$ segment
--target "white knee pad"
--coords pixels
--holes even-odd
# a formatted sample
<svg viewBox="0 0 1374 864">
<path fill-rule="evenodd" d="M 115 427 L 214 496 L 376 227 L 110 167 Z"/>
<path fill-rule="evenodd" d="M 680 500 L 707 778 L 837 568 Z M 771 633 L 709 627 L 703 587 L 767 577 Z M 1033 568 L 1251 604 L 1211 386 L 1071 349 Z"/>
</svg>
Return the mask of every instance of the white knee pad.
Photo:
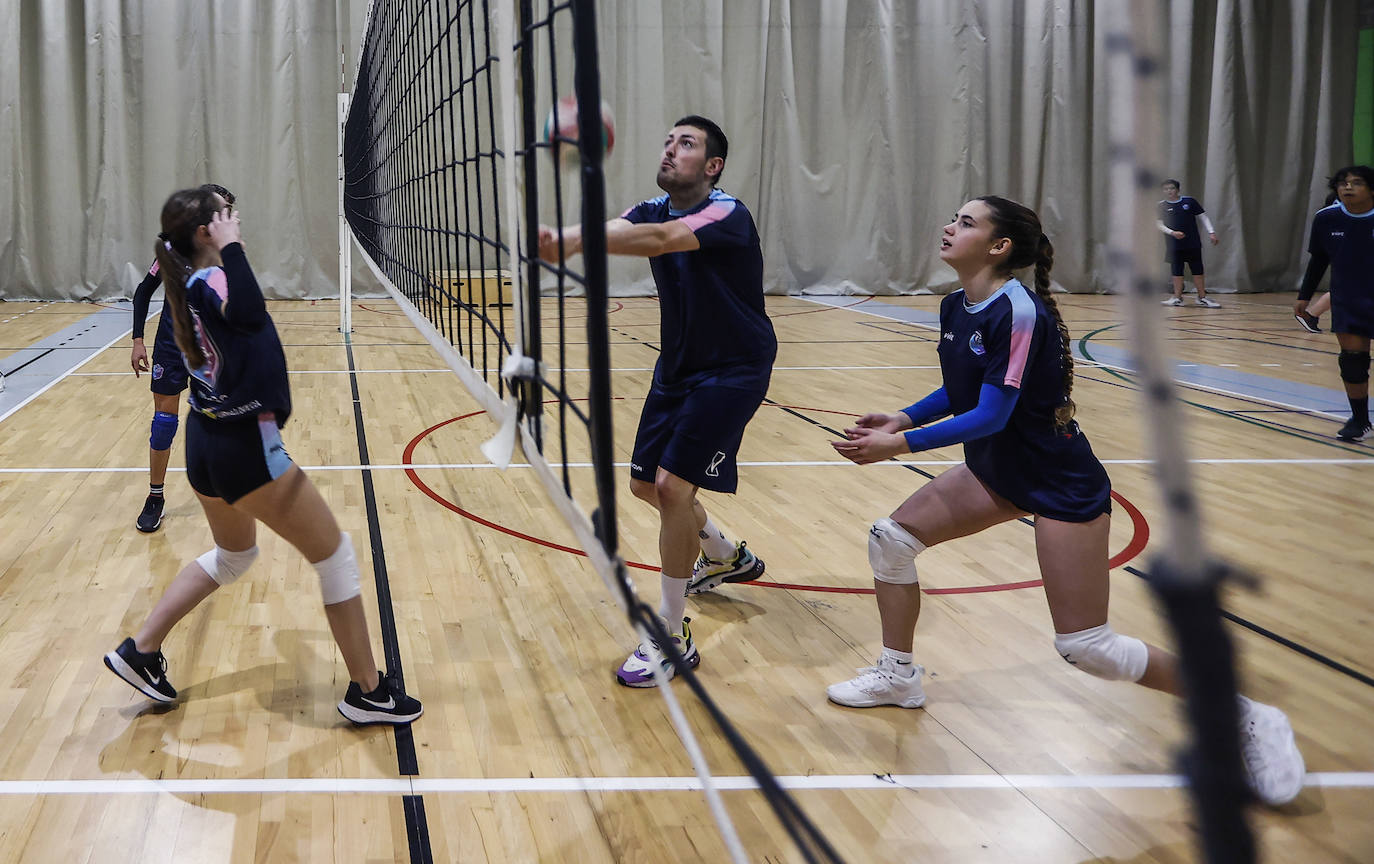
<svg viewBox="0 0 1374 864">
<path fill-rule="evenodd" d="M 217 546 L 196 559 L 197 562 L 210 578 L 222 587 L 231 584 L 246 572 L 259 555 L 259 549 L 256 545 L 247 550 L 239 551 L 230 551 Z"/>
<path fill-rule="evenodd" d="M 361 591 L 359 572 L 352 542 L 348 533 L 342 531 L 340 545 L 330 557 L 312 565 L 316 570 L 319 577 L 323 602 L 327 606 L 343 602 L 359 595 Z"/>
<path fill-rule="evenodd" d="M 1109 680 L 1139 681 L 1145 673 L 1148 662 L 1148 648 L 1140 639 L 1118 634 L 1107 623 L 1099 626 L 1067 634 L 1055 634 L 1055 648 L 1067 662 L 1092 675 Z"/>
<path fill-rule="evenodd" d="M 894 584 L 915 585 L 919 581 L 914 562 L 915 556 L 925 549 L 925 545 L 899 524 L 889 518 L 881 518 L 870 527 L 868 546 L 868 557 L 876 580 Z"/>
</svg>

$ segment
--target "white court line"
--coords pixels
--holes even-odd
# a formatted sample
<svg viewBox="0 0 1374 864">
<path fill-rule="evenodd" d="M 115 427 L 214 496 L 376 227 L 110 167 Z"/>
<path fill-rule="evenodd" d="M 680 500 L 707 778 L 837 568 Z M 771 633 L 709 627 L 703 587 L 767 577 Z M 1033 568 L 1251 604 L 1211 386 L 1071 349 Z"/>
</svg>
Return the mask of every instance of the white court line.
<svg viewBox="0 0 1374 864">
<path fill-rule="evenodd" d="M 335 370 L 288 370 L 288 374 L 295 375 L 324 374 L 346 374 L 425 373 L 452 372 L 446 368 L 436 368 L 430 369 L 418 368 L 416 369 L 402 369 L 352 370 L 343 369 Z M 127 376 L 133 373 L 130 370 L 120 372 L 97 372 L 75 373 L 72 377 Z"/>
<path fill-rule="evenodd" d="M 449 463 L 298 465 L 305 471 L 377 471 L 443 469 L 482 470 L 502 470 L 488 462 L 476 463 Z M 1239 458 L 1200 458 L 1187 460 L 1192 464 L 1231 465 L 1299 465 L 1303 466 L 1348 465 L 1374 466 L 1374 457 L 1365 458 L 1289 459 Z M 131 467 L 0 467 L 0 474 L 56 474 L 147 473 L 147 465 Z M 739 461 L 738 467 L 844 467 L 853 465 L 845 459 L 805 461 Z M 964 460 L 901 460 L 875 463 L 869 467 L 947 467 L 962 464 Z M 1103 465 L 1150 466 L 1155 462 L 1149 459 L 1102 459 Z M 560 463 L 551 461 L 550 468 L 592 468 L 591 462 Z M 510 463 L 509 469 L 526 469 L 532 466 L 528 463 Z M 616 462 L 613 467 L 628 469 L 630 462 Z M 184 473 L 185 468 L 171 467 L 167 471 Z"/>
<path fill-rule="evenodd" d="M 932 370 L 941 368 L 937 365 L 877 365 L 855 366 L 774 366 L 772 371 L 814 371 L 897 370 Z M 300 370 L 288 370 L 288 374 L 296 375 L 319 374 L 391 374 L 452 372 L 447 368 L 416 368 L 418 369 Z M 75 377 L 126 376 L 132 372 L 97 372 L 77 373 Z M 609 370 L 613 372 L 654 372 L 654 367 L 616 367 Z M 571 367 L 565 368 L 546 366 L 546 372 L 589 372 L 589 368 Z M 1083 361 L 1080 365 L 1086 366 L 1091 365 Z"/>
<path fill-rule="evenodd" d="M 372 794 L 399 795 L 447 793 L 500 793 L 652 791 L 702 791 L 702 781 L 694 776 L 660 777 L 486 778 L 270 778 L 171 780 L 136 779 L 0 781 L 0 795 L 243 794 Z M 927 775 L 862 774 L 856 775 L 788 775 L 776 777 L 782 787 L 791 790 L 869 790 L 980 789 L 1003 790 L 1051 789 L 1171 789 L 1185 787 L 1186 779 L 1180 775 L 1161 774 L 1053 775 Z M 1306 775 L 1305 787 L 1365 789 L 1374 788 L 1374 772 L 1316 772 Z M 745 791 L 759 788 L 752 776 L 715 776 L 712 781 L 722 790 Z"/>
</svg>

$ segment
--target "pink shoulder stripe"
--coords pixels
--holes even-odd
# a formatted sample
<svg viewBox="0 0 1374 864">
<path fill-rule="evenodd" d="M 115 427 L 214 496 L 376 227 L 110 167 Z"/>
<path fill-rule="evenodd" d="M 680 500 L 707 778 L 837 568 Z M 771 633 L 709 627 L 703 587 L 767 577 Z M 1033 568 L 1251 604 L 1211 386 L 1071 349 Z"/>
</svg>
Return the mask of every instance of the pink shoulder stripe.
<svg viewBox="0 0 1374 864">
<path fill-rule="evenodd" d="M 714 202 L 699 212 L 682 217 L 681 221 L 689 227 L 694 233 L 707 225 L 720 221 L 732 213 L 735 208 L 735 202 L 731 200 L 723 200 Z"/>
<path fill-rule="evenodd" d="M 215 267 L 210 270 L 206 280 L 207 284 L 211 289 L 219 298 L 221 303 L 226 302 L 228 293 L 227 284 L 227 279 L 225 273 L 221 268 Z"/>
<path fill-rule="evenodd" d="M 1017 287 L 1008 292 L 1012 307 L 1012 316 L 1008 363 L 1004 382 L 1005 386 L 1021 387 L 1022 379 L 1028 360 L 1036 318 L 1036 309 L 1025 288 L 1018 283 Z"/>
</svg>

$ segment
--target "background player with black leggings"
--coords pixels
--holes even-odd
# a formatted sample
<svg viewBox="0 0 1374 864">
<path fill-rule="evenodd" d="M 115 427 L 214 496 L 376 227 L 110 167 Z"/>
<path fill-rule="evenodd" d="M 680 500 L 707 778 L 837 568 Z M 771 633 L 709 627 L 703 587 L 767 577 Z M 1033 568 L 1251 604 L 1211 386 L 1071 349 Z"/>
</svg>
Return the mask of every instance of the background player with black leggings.
<svg viewBox="0 0 1374 864">
<path fill-rule="evenodd" d="M 1338 363 L 1340 377 L 1351 409 L 1351 417 L 1336 434 L 1341 440 L 1360 441 L 1371 435 L 1371 425 L 1368 409 L 1368 390 L 1371 338 L 1374 334 L 1374 167 L 1359 165 L 1339 169 L 1330 180 L 1338 201 L 1316 212 L 1313 219 L 1308 246 L 1310 259 L 1294 308 L 1295 315 L 1301 317 L 1326 271 L 1330 267 L 1331 330 L 1336 336 L 1339 348 Z"/>
<path fill-rule="evenodd" d="M 177 699 L 160 646 L 173 626 L 213 592 L 241 577 L 258 556 L 255 524 L 260 521 L 297 548 L 317 571 L 328 624 L 352 678 L 338 711 L 354 723 L 407 723 L 421 715 L 421 703 L 403 693 L 397 680 L 377 671 L 363 607 L 358 567 L 349 535 L 342 533 L 323 498 L 286 452 L 279 431 L 292 412 L 284 351 L 240 241 L 238 218 L 219 195 L 203 187 L 175 192 L 163 206 L 157 255 L 177 343 L 192 379 L 186 443 L 187 474 L 212 531 L 215 547 L 182 568 L 138 632 L 105 656 L 106 666 L 152 700 L 169 703 Z"/>
<path fill-rule="evenodd" d="M 1169 179 L 1160 184 L 1166 198 L 1159 202 L 1157 226 L 1166 237 L 1166 262 L 1171 265 L 1171 280 L 1173 295 L 1163 305 L 1182 306 L 1184 264 L 1190 269 L 1197 294 L 1195 304 L 1208 308 L 1219 308 L 1220 304 L 1207 297 L 1201 240 L 1198 229 L 1199 222 L 1208 233 L 1211 244 L 1216 245 L 1219 241 L 1214 228 L 1202 205 L 1193 197 L 1180 195 L 1179 180 Z"/>
</svg>

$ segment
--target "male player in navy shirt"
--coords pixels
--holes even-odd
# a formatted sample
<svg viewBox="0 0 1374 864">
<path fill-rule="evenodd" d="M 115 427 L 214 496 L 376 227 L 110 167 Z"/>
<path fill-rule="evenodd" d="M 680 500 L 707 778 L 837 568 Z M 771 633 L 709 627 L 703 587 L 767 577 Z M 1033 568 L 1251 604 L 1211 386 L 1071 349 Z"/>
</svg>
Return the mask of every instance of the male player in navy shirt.
<svg viewBox="0 0 1374 864">
<path fill-rule="evenodd" d="M 746 426 L 766 394 L 778 344 L 763 304 L 761 243 L 750 213 L 740 201 L 716 188 L 725 163 L 729 143 L 717 123 L 693 114 L 676 121 L 665 142 L 656 182 L 667 194 L 642 202 L 606 224 L 607 252 L 648 257 L 660 299 L 662 348 L 642 413 L 631 460 L 631 492 L 660 513 L 661 614 L 681 656 L 691 668 L 701 662 L 685 616 L 686 593 L 701 593 L 726 582 L 754 581 L 764 572 L 764 563 L 741 542 L 733 543 L 713 524 L 696 496 L 698 488 L 730 494 L 737 490 L 736 454 Z M 617 671 L 617 681 L 629 687 L 654 687 L 653 669 L 658 663 L 669 678 L 676 671 L 651 645 L 641 645 Z M 581 226 L 566 227 L 560 233 L 541 225 L 539 255 L 550 262 L 581 251 Z"/>
<path fill-rule="evenodd" d="M 149 492 L 135 525 L 140 532 L 151 533 L 160 526 L 165 504 L 165 478 L 171 450 L 179 424 L 180 395 L 187 387 L 187 373 L 174 337 L 171 312 L 165 309 L 159 315 L 150 371 L 148 351 L 144 342 L 145 326 L 152 295 L 162 283 L 158 262 L 154 261 L 145 277 L 137 287 L 133 297 L 133 311 L 131 365 L 136 376 L 141 372 L 151 371 L 150 388 L 153 394 L 154 414 L 151 422 Z M 226 188 L 217 184 L 205 184 L 204 188 L 221 196 L 232 211 L 236 198 Z"/>
<path fill-rule="evenodd" d="M 1336 335 L 1340 351 L 1338 358 L 1340 374 L 1353 415 L 1336 434 L 1341 440 L 1362 441 L 1371 433 L 1371 424 L 1368 412 L 1368 389 L 1371 337 L 1374 333 L 1374 169 L 1367 166 L 1350 166 L 1337 171 L 1331 180 L 1338 200 L 1314 214 L 1308 248 L 1310 259 L 1294 308 L 1295 315 L 1301 318 L 1325 271 L 1330 267 L 1331 330 Z"/>
<path fill-rule="evenodd" d="M 1159 218 L 1156 225 L 1166 236 L 1166 259 L 1171 265 L 1173 296 L 1164 305 L 1183 306 L 1183 270 L 1185 262 L 1189 266 L 1197 293 L 1196 304 L 1208 308 L 1219 308 L 1221 304 L 1207 298 L 1198 223 L 1208 232 L 1212 244 L 1217 245 L 1219 241 L 1212 224 L 1201 204 L 1195 198 L 1179 195 L 1179 180 L 1169 179 L 1160 184 L 1166 199 L 1159 202 Z"/>
</svg>

